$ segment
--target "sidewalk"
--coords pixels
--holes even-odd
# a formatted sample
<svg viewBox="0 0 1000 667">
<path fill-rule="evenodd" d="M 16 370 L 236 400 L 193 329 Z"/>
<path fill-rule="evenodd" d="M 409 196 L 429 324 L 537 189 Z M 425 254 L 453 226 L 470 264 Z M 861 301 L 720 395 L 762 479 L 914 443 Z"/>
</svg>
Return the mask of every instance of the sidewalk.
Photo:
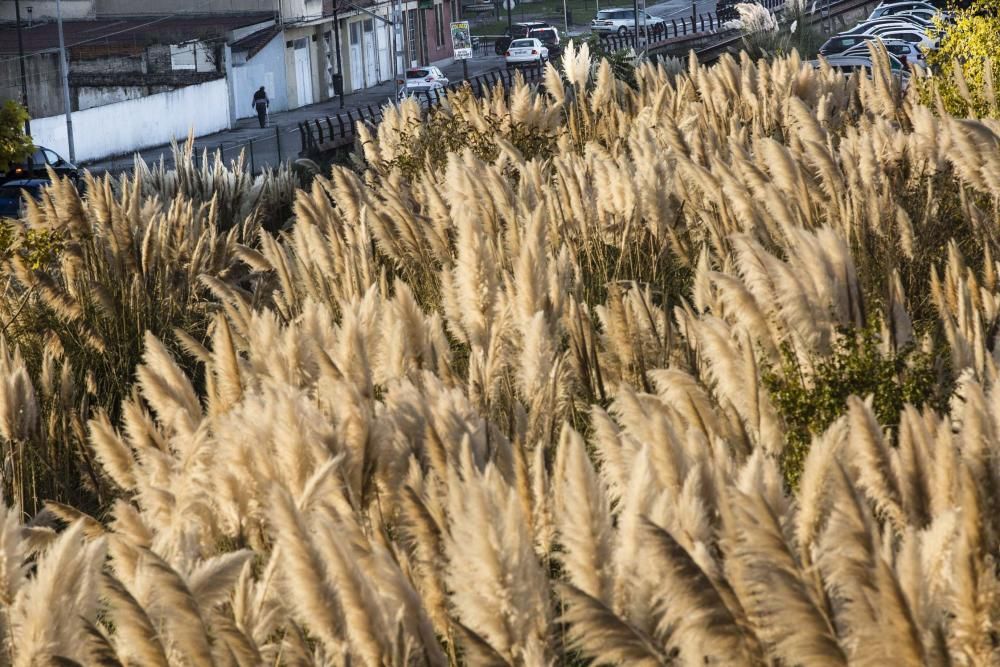
<svg viewBox="0 0 1000 667">
<path fill-rule="evenodd" d="M 265 167 L 275 167 L 283 161 L 296 158 L 302 148 L 298 123 L 361 108 L 381 106 L 391 101 L 395 94 L 395 83 L 391 80 L 382 84 L 346 95 L 341 109 L 340 100 L 336 98 L 293 110 L 271 114 L 269 127 L 261 130 L 256 117 L 240 119 L 234 129 L 195 138 L 196 151 L 200 154 L 205 149 L 212 153 L 220 149 L 225 160 L 235 160 L 242 149 L 248 167 L 258 171 Z M 110 172 L 115 174 L 132 168 L 134 153 L 81 164 L 96 175 Z M 468 72 L 470 77 L 503 67 L 502 56 L 475 57 L 468 61 Z M 163 159 L 169 165 L 172 161 L 170 144 L 137 151 L 148 164 Z M 463 68 L 460 60 L 441 69 L 451 82 L 463 81 Z M 184 137 L 179 137 L 178 142 L 183 143 Z"/>
</svg>

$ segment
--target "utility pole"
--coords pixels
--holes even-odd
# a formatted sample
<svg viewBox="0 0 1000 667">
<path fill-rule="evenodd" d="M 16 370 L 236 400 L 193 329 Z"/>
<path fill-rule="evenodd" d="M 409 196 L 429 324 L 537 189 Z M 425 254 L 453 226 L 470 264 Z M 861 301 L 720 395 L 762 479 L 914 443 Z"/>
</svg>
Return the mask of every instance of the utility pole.
<svg viewBox="0 0 1000 667">
<path fill-rule="evenodd" d="M 391 45 L 393 56 L 392 70 L 395 89 L 394 103 L 398 103 L 400 90 L 399 67 L 398 35 L 398 18 L 397 5 L 396 0 L 392 1 Z"/>
<path fill-rule="evenodd" d="M 512 22 L 512 16 L 511 12 L 513 4 L 513 0 L 505 0 L 507 12 L 508 28 L 508 36 L 513 39 Z"/>
<path fill-rule="evenodd" d="M 641 0 L 641 16 L 642 42 L 643 46 L 648 46 L 649 41 L 647 14 L 647 4 L 646 0 Z M 638 34 L 637 36 L 637 47 L 638 45 Z"/>
<path fill-rule="evenodd" d="M 15 0 L 15 7 L 17 30 L 18 46 L 22 95 L 22 104 L 27 112 L 28 109 L 28 100 L 26 70 L 26 66 L 21 25 L 20 0 Z M 30 118 L 25 120 L 25 134 L 30 137 Z"/>
<path fill-rule="evenodd" d="M 344 107 L 344 81 L 341 54 L 340 31 L 340 26 L 338 12 L 338 8 L 335 4 L 334 11 L 334 39 L 336 55 L 337 71 L 337 75 L 340 81 L 340 85 L 338 93 L 340 109 Z"/>
<path fill-rule="evenodd" d="M 56 0 L 58 32 L 60 51 L 60 68 L 63 86 L 63 94 L 66 118 L 69 158 L 70 162 L 76 162 L 73 130 L 68 78 L 68 62 L 66 54 L 61 9 L 61 0 Z"/>
<path fill-rule="evenodd" d="M 634 46 L 638 49 L 638 39 L 639 21 L 639 17 L 638 0 L 633 0 L 634 20 Z"/>
</svg>

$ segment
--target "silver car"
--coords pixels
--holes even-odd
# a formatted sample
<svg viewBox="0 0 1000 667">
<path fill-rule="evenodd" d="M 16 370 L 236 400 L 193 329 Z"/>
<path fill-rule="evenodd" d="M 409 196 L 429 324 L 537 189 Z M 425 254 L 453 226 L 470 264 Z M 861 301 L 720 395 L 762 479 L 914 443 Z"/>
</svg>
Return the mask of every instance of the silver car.
<svg viewBox="0 0 1000 667">
<path fill-rule="evenodd" d="M 400 100 L 411 94 L 444 88 L 449 85 L 449 79 L 435 66 L 409 68 L 405 74 L 405 79 L 398 79 L 397 83 L 401 85 L 399 96 Z"/>
<path fill-rule="evenodd" d="M 520 65 L 536 64 L 540 66 L 548 61 L 548 50 L 538 38 L 527 38 L 513 40 L 505 53 L 505 61 L 508 68 Z"/>
<path fill-rule="evenodd" d="M 874 66 L 870 54 L 865 55 L 845 55 L 826 57 L 810 61 L 808 63 L 818 70 L 824 62 L 834 69 L 840 72 L 846 77 L 850 77 L 852 73 L 857 72 L 869 77 Z M 910 78 L 910 73 L 904 66 L 900 60 L 893 55 L 888 54 L 891 74 L 898 79 L 903 89 L 907 88 Z"/>
<path fill-rule="evenodd" d="M 926 68 L 926 60 L 925 55 L 917 45 L 903 40 L 889 39 L 882 40 L 875 36 L 874 39 L 879 39 L 888 52 L 897 58 L 906 66 L 912 63 L 916 63 Z M 837 55 L 850 56 L 862 56 L 866 57 L 870 56 L 869 47 L 865 42 L 849 48 Z"/>
<path fill-rule="evenodd" d="M 633 9 L 613 8 L 598 11 L 596 16 L 591 23 L 591 31 L 602 36 L 613 35 L 624 36 L 636 33 L 636 15 Z M 639 20 L 638 33 L 643 34 L 647 29 L 651 35 L 658 36 L 663 34 L 666 29 L 666 23 L 664 19 L 652 15 L 646 12 L 639 12 Z"/>
<path fill-rule="evenodd" d="M 950 16 L 950 12 L 945 12 L 937 8 L 931 3 L 918 0 L 909 0 L 911 1 L 891 2 L 882 2 L 874 9 L 869 18 L 873 19 L 885 16 L 893 15 L 908 11 L 921 10 L 928 11 L 934 14 L 940 14 L 946 18 Z"/>
</svg>

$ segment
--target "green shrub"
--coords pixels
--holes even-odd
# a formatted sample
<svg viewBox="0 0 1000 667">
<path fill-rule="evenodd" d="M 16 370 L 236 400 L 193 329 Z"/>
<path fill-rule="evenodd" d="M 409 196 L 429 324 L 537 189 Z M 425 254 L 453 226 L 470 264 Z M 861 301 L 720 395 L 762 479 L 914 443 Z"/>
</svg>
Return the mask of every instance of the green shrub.
<svg viewBox="0 0 1000 667">
<path fill-rule="evenodd" d="M 0 106 L 0 171 L 6 171 L 11 163 L 18 162 L 27 158 L 31 153 L 34 147 L 30 137 L 24 133 L 24 126 L 29 114 L 24 108 L 13 100 L 8 100 Z"/>
<path fill-rule="evenodd" d="M 941 47 L 927 54 L 928 66 L 934 74 L 920 89 L 922 101 L 931 105 L 939 98 L 946 112 L 958 116 L 996 116 L 1000 111 L 994 83 L 997 59 L 1000 55 L 1000 14 L 997 10 L 995 0 L 977 0 L 964 9 L 955 8 L 956 20 L 952 25 L 938 24 L 936 33 Z"/>
<path fill-rule="evenodd" d="M 949 370 L 944 364 L 947 357 L 940 348 L 930 353 L 920 351 L 911 344 L 894 353 L 883 355 L 879 333 L 873 325 L 861 330 L 842 329 L 830 355 L 816 362 L 814 372 L 809 376 L 799 364 L 793 351 L 783 347 L 781 368 L 767 368 L 761 377 L 776 408 L 785 423 L 788 442 L 781 465 L 788 488 L 796 490 L 812 437 L 821 433 L 844 413 L 847 400 L 852 395 L 862 397 L 872 396 L 874 411 L 882 427 L 893 428 L 898 427 L 901 409 L 908 404 L 920 407 L 928 404 L 944 411 L 953 387 Z"/>
<path fill-rule="evenodd" d="M 449 154 L 468 148 L 481 160 L 492 162 L 499 156 L 499 149 L 496 139 L 501 137 L 508 141 L 528 159 L 550 157 L 555 150 L 556 136 L 548 133 L 540 128 L 521 123 L 507 123 L 507 118 L 489 114 L 483 116 L 488 128 L 485 132 L 478 129 L 460 113 L 445 109 L 431 109 L 424 121 L 415 123 L 409 128 L 398 131 L 400 143 L 410 148 L 383 166 L 388 171 L 397 166 L 405 177 L 411 178 L 428 168 L 435 170 L 443 168 Z M 450 95 L 467 95 L 472 93 L 459 91 Z"/>
</svg>

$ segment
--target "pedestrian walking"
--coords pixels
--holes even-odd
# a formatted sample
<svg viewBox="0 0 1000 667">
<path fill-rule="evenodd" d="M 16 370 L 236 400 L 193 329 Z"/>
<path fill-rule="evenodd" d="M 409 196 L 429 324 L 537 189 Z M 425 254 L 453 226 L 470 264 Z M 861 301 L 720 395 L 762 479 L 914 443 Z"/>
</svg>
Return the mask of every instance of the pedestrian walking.
<svg viewBox="0 0 1000 667">
<path fill-rule="evenodd" d="M 259 123 L 261 128 L 266 128 L 268 117 L 269 101 L 264 86 L 261 86 L 258 91 L 254 94 L 252 103 L 258 117 Z"/>
</svg>

